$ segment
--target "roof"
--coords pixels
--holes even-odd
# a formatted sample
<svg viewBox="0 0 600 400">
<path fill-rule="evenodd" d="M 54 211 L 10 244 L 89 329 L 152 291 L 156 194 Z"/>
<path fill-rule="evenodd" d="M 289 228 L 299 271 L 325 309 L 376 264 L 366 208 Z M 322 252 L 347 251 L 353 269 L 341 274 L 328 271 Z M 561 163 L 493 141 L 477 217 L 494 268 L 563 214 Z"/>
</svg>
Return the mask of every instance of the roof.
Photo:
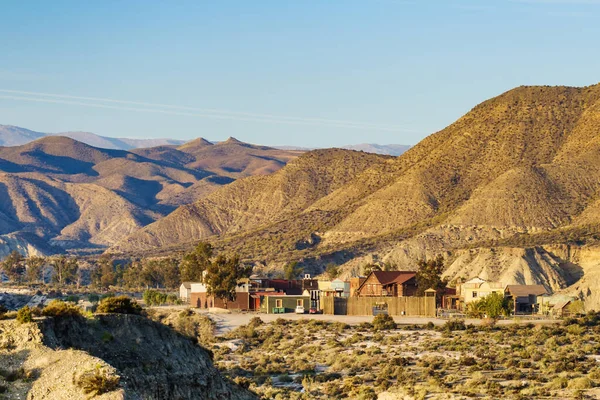
<svg viewBox="0 0 600 400">
<path fill-rule="evenodd" d="M 565 307 L 571 303 L 571 301 L 569 300 L 565 301 L 563 301 L 555 304 L 553 307 L 553 309 L 557 310 L 565 308 Z"/>
<path fill-rule="evenodd" d="M 542 295 L 547 293 L 547 290 L 541 285 L 508 285 L 505 290 L 509 292 L 512 295 L 518 297 L 533 295 Z"/>
<path fill-rule="evenodd" d="M 191 286 L 192 282 L 182 282 L 182 286 L 183 286 L 187 289 L 191 289 Z"/>
<path fill-rule="evenodd" d="M 361 282 L 359 288 L 358 286 L 357 292 L 360 292 L 370 276 L 373 274 L 382 285 L 397 284 L 402 284 L 406 282 L 416 276 L 416 272 L 412 271 L 372 271 L 365 280 Z"/>
<path fill-rule="evenodd" d="M 400 284 L 404 283 L 407 281 L 416 276 L 416 272 L 412 271 L 373 271 L 372 274 L 374 274 L 379 282 L 383 285 L 393 284 L 391 283 Z"/>
<path fill-rule="evenodd" d="M 258 296 L 267 296 L 280 295 L 284 295 L 286 294 L 280 291 L 258 291 L 256 292 L 251 292 L 251 295 Z"/>
</svg>

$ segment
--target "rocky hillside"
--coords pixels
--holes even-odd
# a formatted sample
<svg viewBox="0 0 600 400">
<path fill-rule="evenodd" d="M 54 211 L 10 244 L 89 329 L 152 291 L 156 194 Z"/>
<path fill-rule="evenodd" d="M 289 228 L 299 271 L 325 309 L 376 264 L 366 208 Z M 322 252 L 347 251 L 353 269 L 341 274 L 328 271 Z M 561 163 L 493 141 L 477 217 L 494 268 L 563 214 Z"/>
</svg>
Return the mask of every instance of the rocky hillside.
<svg viewBox="0 0 600 400">
<path fill-rule="evenodd" d="M 240 251 L 250 259 L 266 262 L 297 258 L 318 269 L 326 262 L 346 263 L 348 271 L 369 260 L 387 261 L 412 269 L 417 259 L 445 253 L 453 276 L 471 276 L 479 272 L 475 265 L 489 265 L 490 278 L 510 277 L 517 282 L 540 282 L 557 291 L 580 279 L 575 267 L 568 269 L 569 261 L 540 247 L 561 244 L 590 245 L 599 237 L 600 149 L 600 85 L 581 88 L 562 87 L 520 87 L 480 104 L 447 128 L 428 137 L 398 158 L 389 159 L 371 158 L 362 169 L 354 164 L 355 159 L 340 151 L 322 151 L 310 153 L 273 175 L 257 181 L 248 179 L 217 191 L 192 206 L 185 207 L 121 241 L 114 250 L 146 250 L 159 246 L 177 245 L 190 240 L 209 239 L 224 248 Z M 313 165 L 348 165 L 333 170 L 344 177 L 330 190 L 302 192 L 300 188 L 314 186 L 314 174 L 293 174 L 294 169 L 310 157 Z M 290 196 L 278 189 L 281 179 L 290 176 L 287 185 L 294 188 Z M 169 237 L 161 232 L 177 232 Z"/>
<path fill-rule="evenodd" d="M 12 320 L 0 321 L 0 384 L 9 398 L 55 399 L 87 398 L 81 387 L 82 375 L 100 373 L 119 378 L 119 388 L 94 398 L 105 399 L 256 399 L 254 395 L 224 379 L 213 365 L 208 353 L 189 339 L 178 334 L 166 326 L 139 316 L 127 315 L 100 315 L 93 320 L 79 319 L 48 319 L 21 325 Z"/>
<path fill-rule="evenodd" d="M 341 188 L 357 174 L 367 169 L 376 163 L 384 163 L 391 158 L 372 154 L 343 150 L 332 149 L 309 152 L 300 157 L 275 174 L 267 176 L 258 176 L 239 180 L 227 186 L 226 190 L 218 190 L 190 205 L 181 207 L 168 216 L 156 222 L 126 238 L 114 247 L 110 251 L 142 251 L 160 247 L 177 245 L 195 241 L 215 235 L 224 236 L 242 233 L 276 223 L 296 219 L 300 214 L 317 226 L 325 222 L 324 217 L 319 211 L 313 212 L 309 209 L 315 202 Z M 293 224 L 288 227 L 291 236 L 303 231 L 301 226 Z"/>
<path fill-rule="evenodd" d="M 52 253 L 64 248 L 103 248 L 113 244 L 144 226 L 166 215 L 180 205 L 189 203 L 241 177 L 274 172 L 299 153 L 250 145 L 232 140 L 214 145 L 196 141 L 177 147 L 139 149 L 134 152 L 96 148 L 66 137 L 45 137 L 24 145 L 12 147 L 0 147 L 0 258 L 15 248 L 25 253 Z"/>
</svg>

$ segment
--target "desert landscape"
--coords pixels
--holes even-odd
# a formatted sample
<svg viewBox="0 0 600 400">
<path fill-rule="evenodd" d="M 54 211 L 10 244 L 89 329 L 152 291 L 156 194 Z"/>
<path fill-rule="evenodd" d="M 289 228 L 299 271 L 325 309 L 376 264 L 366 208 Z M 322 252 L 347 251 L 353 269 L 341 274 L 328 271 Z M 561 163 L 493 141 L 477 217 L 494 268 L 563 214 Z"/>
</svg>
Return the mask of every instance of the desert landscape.
<svg viewBox="0 0 600 400">
<path fill-rule="evenodd" d="M 26 0 L 1 4 L 0 10 L 0 400 L 188 400 L 288 400 L 600 399 L 600 54 L 595 50 L 600 33 L 598 0 L 415 1 L 411 0 L 96 2 Z"/>
</svg>

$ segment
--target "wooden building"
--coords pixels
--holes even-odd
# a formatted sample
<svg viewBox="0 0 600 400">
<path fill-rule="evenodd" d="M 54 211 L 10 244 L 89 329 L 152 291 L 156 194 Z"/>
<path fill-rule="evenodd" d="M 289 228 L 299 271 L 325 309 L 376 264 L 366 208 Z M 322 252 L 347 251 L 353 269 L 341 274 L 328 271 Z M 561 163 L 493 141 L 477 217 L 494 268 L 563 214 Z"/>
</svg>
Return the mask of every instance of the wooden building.
<svg viewBox="0 0 600 400">
<path fill-rule="evenodd" d="M 372 271 L 356 291 L 356 296 L 361 297 L 402 297 L 415 296 L 417 292 L 416 272 L 410 271 Z"/>
<path fill-rule="evenodd" d="M 505 297 L 510 300 L 513 305 L 513 312 L 516 314 L 530 314 L 538 312 L 538 297 L 547 294 L 547 290 L 541 285 L 508 285 L 505 289 Z"/>
<path fill-rule="evenodd" d="M 274 294 L 270 294 L 261 296 L 261 302 L 260 311 L 268 314 L 275 313 L 287 313 L 294 312 L 297 306 L 303 306 L 307 313 L 309 309 L 311 300 L 309 295 L 296 295 Z"/>
</svg>

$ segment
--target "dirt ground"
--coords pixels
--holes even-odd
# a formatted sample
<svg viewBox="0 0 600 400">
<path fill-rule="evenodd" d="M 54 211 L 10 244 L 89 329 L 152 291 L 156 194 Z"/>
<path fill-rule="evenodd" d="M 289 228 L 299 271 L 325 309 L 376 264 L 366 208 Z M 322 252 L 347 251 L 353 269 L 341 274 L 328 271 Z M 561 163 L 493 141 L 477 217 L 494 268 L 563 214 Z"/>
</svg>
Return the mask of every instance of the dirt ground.
<svg viewBox="0 0 600 400">
<path fill-rule="evenodd" d="M 216 323 L 216 335 L 221 335 L 229 332 L 242 325 L 247 325 L 251 318 L 258 316 L 265 322 L 271 322 L 281 318 L 291 320 L 318 320 L 332 322 L 340 322 L 352 325 L 358 325 L 365 322 L 372 322 L 374 316 L 356 316 L 334 315 L 312 314 L 305 314 L 301 315 L 292 313 L 280 314 L 246 313 L 241 312 L 221 313 L 208 312 L 204 310 L 196 310 L 196 312 L 206 315 Z M 416 324 L 421 325 L 431 322 L 435 325 L 444 325 L 448 319 L 444 319 L 421 317 L 402 317 L 398 316 L 394 318 L 395 322 L 401 325 L 412 325 Z M 500 320 L 497 325 L 510 325 L 515 323 L 524 324 L 532 322 L 537 325 L 546 324 L 555 324 L 561 322 L 557 320 Z M 465 324 L 480 325 L 483 320 L 475 319 L 466 319 Z"/>
</svg>

